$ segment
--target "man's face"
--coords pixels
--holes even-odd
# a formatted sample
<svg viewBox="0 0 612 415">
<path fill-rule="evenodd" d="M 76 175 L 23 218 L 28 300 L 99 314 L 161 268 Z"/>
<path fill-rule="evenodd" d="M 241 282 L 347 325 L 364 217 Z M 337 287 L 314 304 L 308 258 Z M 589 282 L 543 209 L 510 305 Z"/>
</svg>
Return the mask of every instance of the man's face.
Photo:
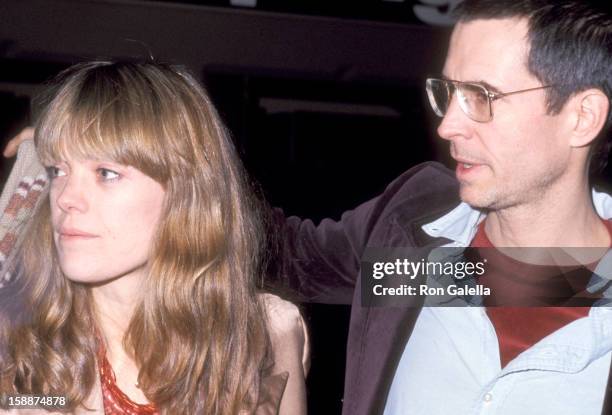
<svg viewBox="0 0 612 415">
<path fill-rule="evenodd" d="M 450 141 L 451 155 L 458 163 L 456 171 L 462 200 L 475 207 L 499 210 L 531 202 L 541 197 L 556 184 L 564 174 L 570 158 L 570 149 L 560 133 L 559 116 L 548 115 L 545 98 L 545 90 L 536 90 L 500 98 L 492 103 L 493 118 L 491 122 L 481 123 L 471 120 L 463 113 L 454 96 L 438 130 L 439 136 Z M 492 92 L 508 92 L 541 86 L 541 82 L 528 72 L 526 64 L 528 54 L 527 23 L 524 19 L 494 19 L 460 23 L 454 28 L 443 72 L 445 78 L 459 81 L 484 83 Z"/>
</svg>

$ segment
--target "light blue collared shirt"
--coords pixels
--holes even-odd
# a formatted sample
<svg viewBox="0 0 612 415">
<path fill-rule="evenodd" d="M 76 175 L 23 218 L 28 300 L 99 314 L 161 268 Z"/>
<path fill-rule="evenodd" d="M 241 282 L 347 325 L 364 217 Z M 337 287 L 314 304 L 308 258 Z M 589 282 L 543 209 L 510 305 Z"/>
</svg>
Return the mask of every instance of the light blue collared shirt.
<svg viewBox="0 0 612 415">
<path fill-rule="evenodd" d="M 544 414 L 577 415 L 600 414 L 602 407 L 612 356 L 612 307 L 592 307 L 587 317 L 576 320 L 544 338 L 501 368 L 497 335 L 483 307 L 425 307 L 420 313 L 411 336 L 404 350 L 393 380 L 384 411 L 384 415 L 440 415 L 457 414 L 540 415 Z M 484 215 L 466 204 L 462 203 L 449 213 L 421 228 L 432 237 L 444 237 L 452 241 L 448 246 L 469 246 Z M 593 191 L 593 203 L 599 215 L 606 219 L 612 218 L 612 196 Z"/>
</svg>

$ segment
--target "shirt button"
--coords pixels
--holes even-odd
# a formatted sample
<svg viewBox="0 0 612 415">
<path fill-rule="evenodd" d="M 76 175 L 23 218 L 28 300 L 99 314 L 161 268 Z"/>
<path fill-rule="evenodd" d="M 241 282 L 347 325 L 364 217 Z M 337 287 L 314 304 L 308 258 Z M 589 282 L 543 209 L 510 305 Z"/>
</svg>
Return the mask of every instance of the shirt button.
<svg viewBox="0 0 612 415">
<path fill-rule="evenodd" d="M 491 393 L 486 393 L 483 397 L 483 401 L 485 402 L 489 402 L 491 401 L 493 397 Z"/>
</svg>

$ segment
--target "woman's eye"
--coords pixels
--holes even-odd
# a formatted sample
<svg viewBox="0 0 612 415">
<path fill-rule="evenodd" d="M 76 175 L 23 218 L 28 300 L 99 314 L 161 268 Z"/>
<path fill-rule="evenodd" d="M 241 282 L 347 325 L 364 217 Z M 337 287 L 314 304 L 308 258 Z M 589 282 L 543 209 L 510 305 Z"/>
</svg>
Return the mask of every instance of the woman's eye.
<svg viewBox="0 0 612 415">
<path fill-rule="evenodd" d="M 66 174 L 63 170 L 56 166 L 51 166 L 46 168 L 47 172 L 49 178 L 52 179 L 63 176 L 67 175 Z"/>
<path fill-rule="evenodd" d="M 99 175 L 102 179 L 104 181 L 112 181 L 116 180 L 120 178 L 120 174 L 112 170 L 104 168 L 100 168 L 97 170 Z"/>
</svg>

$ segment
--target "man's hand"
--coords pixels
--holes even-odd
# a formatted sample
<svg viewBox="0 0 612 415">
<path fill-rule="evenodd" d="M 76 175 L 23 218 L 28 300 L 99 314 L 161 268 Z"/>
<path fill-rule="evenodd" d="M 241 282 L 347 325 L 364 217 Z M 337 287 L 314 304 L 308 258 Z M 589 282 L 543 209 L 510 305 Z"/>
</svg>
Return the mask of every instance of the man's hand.
<svg viewBox="0 0 612 415">
<path fill-rule="evenodd" d="M 33 139 L 34 135 L 34 127 L 26 127 L 19 133 L 8 142 L 3 152 L 3 156 L 6 158 L 14 157 L 17 153 L 18 148 L 20 144 L 24 141 L 28 139 Z"/>
</svg>

